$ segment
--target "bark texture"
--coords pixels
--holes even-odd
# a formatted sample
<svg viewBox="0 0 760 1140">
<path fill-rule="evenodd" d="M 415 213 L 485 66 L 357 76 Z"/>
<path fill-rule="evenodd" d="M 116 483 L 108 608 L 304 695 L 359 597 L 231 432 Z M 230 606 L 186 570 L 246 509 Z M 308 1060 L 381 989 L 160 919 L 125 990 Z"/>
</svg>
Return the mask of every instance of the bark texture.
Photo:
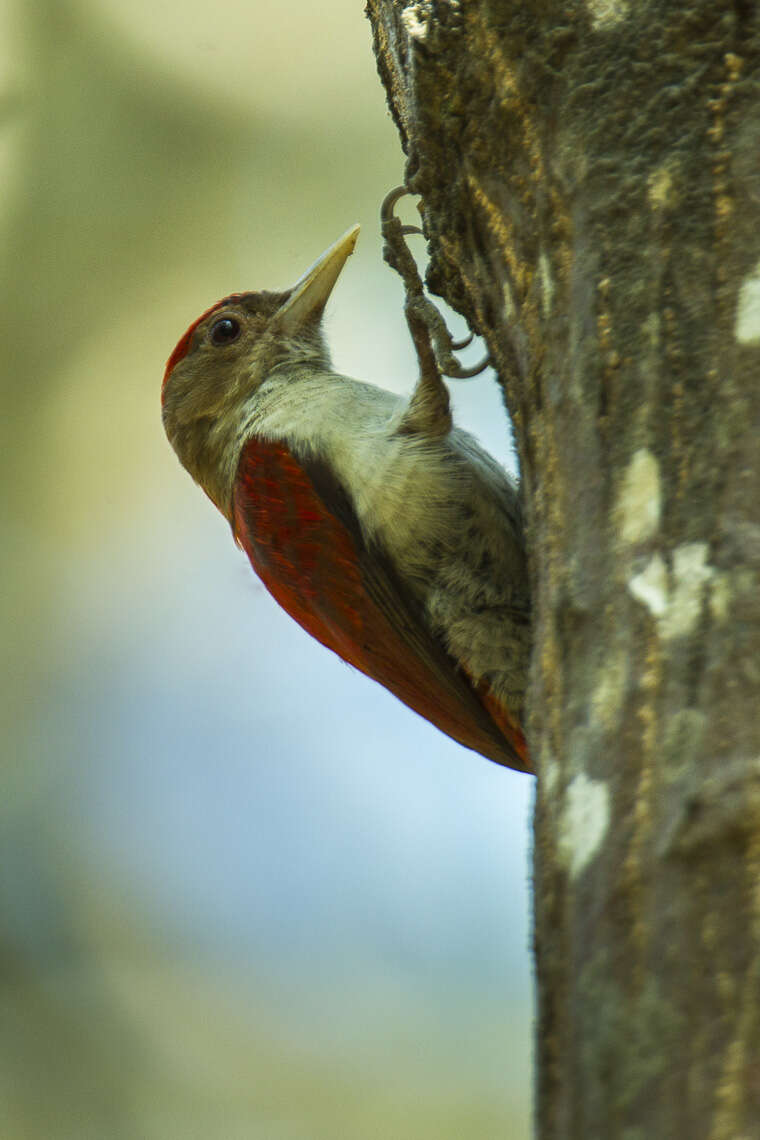
<svg viewBox="0 0 760 1140">
<path fill-rule="evenodd" d="M 760 1137 L 760 6 L 747 0 L 526 2 L 515 0 L 368 0 L 379 70 L 407 157 L 407 183 L 419 195 L 430 257 L 428 282 L 486 338 L 516 430 L 532 549 L 536 637 L 530 696 L 529 742 L 538 771 L 535 849 L 535 938 L 538 989 L 536 1134 L 543 1140 L 735 1140 Z"/>
</svg>

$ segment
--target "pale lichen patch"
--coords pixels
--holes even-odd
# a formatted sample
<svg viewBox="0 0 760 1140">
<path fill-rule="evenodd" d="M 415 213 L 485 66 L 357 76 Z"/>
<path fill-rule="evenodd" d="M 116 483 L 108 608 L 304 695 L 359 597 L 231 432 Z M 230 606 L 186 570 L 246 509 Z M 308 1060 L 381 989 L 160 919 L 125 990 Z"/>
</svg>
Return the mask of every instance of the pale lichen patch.
<svg viewBox="0 0 760 1140">
<path fill-rule="evenodd" d="M 629 5 L 627 0 L 587 0 L 587 7 L 591 16 L 593 29 L 597 31 L 606 31 L 614 27 L 629 16 Z"/>
<path fill-rule="evenodd" d="M 429 5 L 422 3 L 412 3 L 401 11 L 401 20 L 411 38 L 423 41 L 427 38 L 429 29 Z"/>
<path fill-rule="evenodd" d="M 682 545 L 674 550 L 672 569 L 670 574 L 661 555 L 655 552 L 642 571 L 632 577 L 628 583 L 631 594 L 646 606 L 656 620 L 660 637 L 671 639 L 686 636 L 694 631 L 702 612 L 705 588 L 715 576 L 715 569 L 707 562 L 708 546 L 704 541 Z"/>
<path fill-rule="evenodd" d="M 750 274 L 746 277 L 739 290 L 735 324 L 735 337 L 738 343 L 750 345 L 760 345 L 760 261 Z"/>
<path fill-rule="evenodd" d="M 655 457 L 648 449 L 643 448 L 636 451 L 628 464 L 619 493 L 616 508 L 617 527 L 621 540 L 627 544 L 632 545 L 649 540 L 656 532 L 660 524 L 661 496 L 659 466 Z"/>
<path fill-rule="evenodd" d="M 541 297 L 542 309 L 544 316 L 548 316 L 551 312 L 554 293 L 554 286 L 549 259 L 545 252 L 542 249 L 538 259 L 538 269 L 541 288 Z"/>
<path fill-rule="evenodd" d="M 516 309 L 511 286 L 510 281 L 506 280 L 503 285 L 504 307 L 504 312 L 505 318 L 509 321 L 514 318 Z"/>
<path fill-rule="evenodd" d="M 655 618 L 661 618 L 667 610 L 669 589 L 667 569 L 663 559 L 659 553 L 655 553 L 650 559 L 643 570 L 629 579 L 629 589 L 633 596 L 647 607 Z"/>
<path fill-rule="evenodd" d="M 711 583 L 709 598 L 710 613 L 715 622 L 721 623 L 727 619 L 732 593 L 727 574 L 717 573 Z"/>
<path fill-rule="evenodd" d="M 715 573 L 714 569 L 707 561 L 709 551 L 706 542 L 698 542 L 681 545 L 673 553 L 673 584 L 670 602 L 663 624 L 662 634 L 666 637 L 674 637 L 685 636 L 693 631 L 701 615 L 704 595 L 704 589 Z"/>
<path fill-rule="evenodd" d="M 585 773 L 581 772 L 572 779 L 567 788 L 560 822 L 558 842 L 560 858 L 569 871 L 571 878 L 575 878 L 582 872 L 599 850 L 607 832 L 610 816 L 610 798 L 606 783 L 589 778 Z"/>
<path fill-rule="evenodd" d="M 594 719 L 604 731 L 612 731 L 617 727 L 624 699 L 628 674 L 628 659 L 621 654 L 604 658 L 596 685 L 591 696 L 591 710 Z"/>
<path fill-rule="evenodd" d="M 675 205 L 676 196 L 674 186 L 674 180 L 669 166 L 665 164 L 657 168 L 650 173 L 648 180 L 648 196 L 650 204 L 653 208 L 659 210 L 671 208 Z"/>
<path fill-rule="evenodd" d="M 540 768 L 539 770 L 544 790 L 550 797 L 555 791 L 559 781 L 560 771 L 560 765 L 554 756 L 550 754 L 546 749 L 542 754 Z"/>
</svg>

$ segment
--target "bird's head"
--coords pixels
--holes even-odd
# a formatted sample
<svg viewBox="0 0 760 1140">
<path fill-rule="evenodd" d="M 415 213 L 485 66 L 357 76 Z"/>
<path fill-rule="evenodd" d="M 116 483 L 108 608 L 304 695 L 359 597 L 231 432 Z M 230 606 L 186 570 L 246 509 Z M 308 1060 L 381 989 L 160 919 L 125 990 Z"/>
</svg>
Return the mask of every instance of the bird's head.
<svg viewBox="0 0 760 1140">
<path fill-rule="evenodd" d="M 326 368 L 330 361 L 320 326 L 325 306 L 340 273 L 357 240 L 359 226 L 354 226 L 327 249 L 291 289 L 280 293 L 256 292 L 233 294 L 216 303 L 198 318 L 181 338 L 167 362 L 162 389 L 162 417 L 167 436 L 183 465 L 228 518 L 231 492 L 240 450 L 245 440 L 246 412 L 259 386 L 278 368 L 296 365 Z"/>
</svg>

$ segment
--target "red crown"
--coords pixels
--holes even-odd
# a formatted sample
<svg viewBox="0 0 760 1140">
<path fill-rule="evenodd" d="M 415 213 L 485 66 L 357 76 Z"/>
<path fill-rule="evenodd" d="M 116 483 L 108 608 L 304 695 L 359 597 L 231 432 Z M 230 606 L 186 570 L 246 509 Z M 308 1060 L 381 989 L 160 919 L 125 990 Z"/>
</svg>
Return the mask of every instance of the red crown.
<svg viewBox="0 0 760 1140">
<path fill-rule="evenodd" d="M 234 293 L 213 304 L 194 321 L 179 340 L 167 362 L 162 383 L 162 397 L 169 376 L 174 368 L 188 353 L 193 334 L 200 323 L 204 321 L 209 315 L 229 303 L 236 301 L 245 294 L 239 293 Z"/>
</svg>

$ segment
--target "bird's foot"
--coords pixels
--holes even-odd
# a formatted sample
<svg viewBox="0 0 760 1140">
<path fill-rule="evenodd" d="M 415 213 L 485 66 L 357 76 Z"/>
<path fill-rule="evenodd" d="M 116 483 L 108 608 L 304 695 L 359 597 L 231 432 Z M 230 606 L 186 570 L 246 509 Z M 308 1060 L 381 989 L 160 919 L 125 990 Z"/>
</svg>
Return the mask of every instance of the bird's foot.
<svg viewBox="0 0 760 1140">
<path fill-rule="evenodd" d="M 472 368 L 464 368 L 452 353 L 467 347 L 473 340 L 473 334 L 457 342 L 453 339 L 439 311 L 426 295 L 415 261 L 404 239 L 407 234 L 423 234 L 421 227 L 403 224 L 395 214 L 395 207 L 400 198 L 411 192 L 401 185 L 392 190 L 383 201 L 381 208 L 381 229 L 384 241 L 383 256 L 387 263 L 400 274 L 404 283 L 406 294 L 405 312 L 422 371 L 434 367 L 449 378 L 466 379 L 479 375 L 491 362 L 489 356 Z M 424 341 L 424 352 L 421 347 Z"/>
</svg>

